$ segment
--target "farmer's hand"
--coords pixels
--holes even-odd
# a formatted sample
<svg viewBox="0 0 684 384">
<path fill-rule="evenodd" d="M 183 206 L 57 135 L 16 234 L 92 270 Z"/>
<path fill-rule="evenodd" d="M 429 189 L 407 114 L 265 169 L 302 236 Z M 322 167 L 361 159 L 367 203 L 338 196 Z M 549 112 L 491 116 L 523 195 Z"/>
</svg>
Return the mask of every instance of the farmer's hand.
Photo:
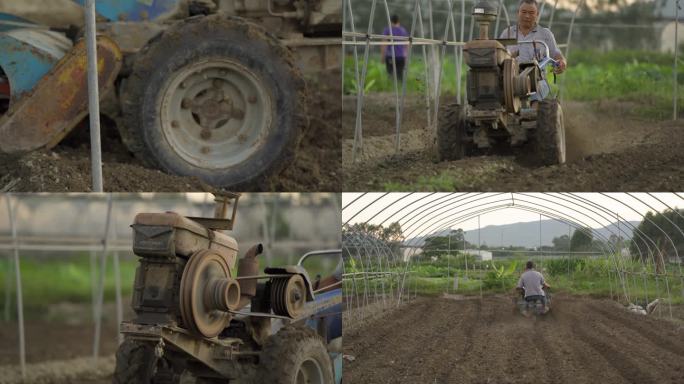
<svg viewBox="0 0 684 384">
<path fill-rule="evenodd" d="M 560 74 L 564 72 L 566 68 L 567 65 L 565 60 L 563 57 L 559 57 L 561 58 L 557 59 L 557 66 L 554 67 L 554 73 L 556 74 Z"/>
</svg>

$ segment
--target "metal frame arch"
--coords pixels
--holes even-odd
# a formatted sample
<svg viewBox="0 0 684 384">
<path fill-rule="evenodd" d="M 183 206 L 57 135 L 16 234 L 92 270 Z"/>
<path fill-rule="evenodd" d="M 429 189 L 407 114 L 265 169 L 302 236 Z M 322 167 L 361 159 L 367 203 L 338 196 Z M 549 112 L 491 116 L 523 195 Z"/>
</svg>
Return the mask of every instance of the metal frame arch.
<svg viewBox="0 0 684 384">
<path fill-rule="evenodd" d="M 602 215 L 596 211 L 585 207 L 582 209 L 587 209 L 593 214 L 598 215 L 603 218 L 607 221 L 609 225 L 613 224 L 613 219 L 611 215 L 609 218 L 606 218 Z M 573 201 L 570 201 L 562 197 L 564 196 L 562 193 L 558 195 L 553 195 L 549 194 L 548 196 L 554 197 L 578 206 L 583 206 Z M 592 204 L 595 208 L 612 215 L 612 212 L 599 205 L 592 202 Z M 632 233 L 640 231 L 630 223 L 626 223 L 632 227 L 633 231 Z M 542 199 L 553 204 L 557 203 L 546 199 Z M 604 224 L 594 220 L 600 225 L 604 225 Z M 519 193 L 523 195 L 529 196 L 529 194 Z M 611 234 L 616 234 L 611 230 L 610 230 Z M 628 234 L 623 230 L 622 230 L 626 236 Z M 656 242 L 650 241 L 655 245 Z M 563 204 L 559 204 L 560 205 L 565 207 Z M 617 217 L 619 221 L 619 214 Z M 641 235 L 639 232 L 638 234 L 640 237 Z M 620 235 L 618 231 L 618 236 Z M 650 246 L 649 249 L 650 252 Z"/>
</svg>

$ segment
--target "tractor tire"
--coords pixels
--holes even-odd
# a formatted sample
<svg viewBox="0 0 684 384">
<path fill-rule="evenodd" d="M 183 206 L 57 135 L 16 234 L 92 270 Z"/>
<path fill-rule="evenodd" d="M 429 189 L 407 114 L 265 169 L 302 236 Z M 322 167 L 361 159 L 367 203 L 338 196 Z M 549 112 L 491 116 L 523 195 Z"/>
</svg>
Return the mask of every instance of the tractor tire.
<svg viewBox="0 0 684 384">
<path fill-rule="evenodd" d="M 159 359 L 155 354 L 155 348 L 152 344 L 130 340 L 125 340 L 119 347 L 116 354 L 116 365 L 112 383 L 115 384 L 179 384 L 181 376 L 172 370 L 164 359 Z"/>
<path fill-rule="evenodd" d="M 290 326 L 282 329 L 277 333 L 269 338 L 265 344 L 259 367 L 261 374 L 259 382 L 277 384 L 294 384 L 302 382 L 314 384 L 334 384 L 334 376 L 332 363 L 322 339 L 312 330 L 308 328 Z"/>
<path fill-rule="evenodd" d="M 547 166 L 551 165 L 564 164 L 566 160 L 566 147 L 564 123 L 562 108 L 557 100 L 554 99 L 550 100 L 544 100 L 540 102 L 537 118 L 537 124 L 536 135 L 534 139 L 535 152 L 537 160 L 541 165 Z"/>
<path fill-rule="evenodd" d="M 450 161 L 462 159 L 466 154 L 466 144 L 463 139 L 466 135 L 466 123 L 463 114 L 463 110 L 460 104 L 452 103 L 444 106 L 439 115 L 437 138 L 437 161 Z"/>
<path fill-rule="evenodd" d="M 271 178 L 293 162 L 304 129 L 308 126 L 306 89 L 303 77 L 296 65 L 294 55 L 274 37 L 261 27 L 240 18 L 212 15 L 192 17 L 172 26 L 147 44 L 136 57 L 131 74 L 120 86 L 122 117 L 119 127 L 124 142 L 130 150 L 147 165 L 177 175 L 194 176 L 216 187 L 251 188 L 267 188 Z"/>
</svg>

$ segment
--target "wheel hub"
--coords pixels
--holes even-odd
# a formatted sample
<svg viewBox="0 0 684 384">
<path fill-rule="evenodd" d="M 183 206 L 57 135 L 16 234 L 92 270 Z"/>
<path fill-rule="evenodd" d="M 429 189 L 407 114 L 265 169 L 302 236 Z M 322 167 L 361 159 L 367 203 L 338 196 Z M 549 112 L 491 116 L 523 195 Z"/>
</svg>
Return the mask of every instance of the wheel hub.
<svg viewBox="0 0 684 384">
<path fill-rule="evenodd" d="M 273 103 L 269 93 L 255 73 L 238 63 L 225 59 L 213 59 L 190 65 L 175 73 L 169 81 L 161 101 L 161 120 L 164 137 L 176 153 L 190 164 L 204 168 L 228 168 L 244 161 L 260 149 L 273 121 Z"/>
</svg>

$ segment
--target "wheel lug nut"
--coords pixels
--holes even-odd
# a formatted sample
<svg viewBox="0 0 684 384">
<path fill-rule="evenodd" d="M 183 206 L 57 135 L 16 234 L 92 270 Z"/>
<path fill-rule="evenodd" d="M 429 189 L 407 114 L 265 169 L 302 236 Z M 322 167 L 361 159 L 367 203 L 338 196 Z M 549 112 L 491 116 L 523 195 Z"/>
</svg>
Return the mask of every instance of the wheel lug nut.
<svg viewBox="0 0 684 384">
<path fill-rule="evenodd" d="M 219 79 L 215 79 L 212 81 L 212 85 L 216 88 L 218 88 L 222 87 L 223 83 L 223 81 Z"/>
<path fill-rule="evenodd" d="M 171 126 L 174 128 L 178 128 L 180 127 L 180 123 L 176 120 L 174 120 L 171 122 Z"/>
<path fill-rule="evenodd" d="M 211 131 L 207 129 L 203 129 L 200 134 L 200 137 L 205 140 L 207 140 L 211 138 Z M 203 149 L 204 151 L 204 148 Z"/>
<path fill-rule="evenodd" d="M 201 153 L 206 154 L 208 154 L 210 152 L 210 148 L 205 146 L 201 148 Z"/>
<path fill-rule="evenodd" d="M 181 103 L 181 107 L 184 109 L 189 109 L 191 107 L 192 103 L 190 99 L 186 98 L 184 98 Z"/>
</svg>

